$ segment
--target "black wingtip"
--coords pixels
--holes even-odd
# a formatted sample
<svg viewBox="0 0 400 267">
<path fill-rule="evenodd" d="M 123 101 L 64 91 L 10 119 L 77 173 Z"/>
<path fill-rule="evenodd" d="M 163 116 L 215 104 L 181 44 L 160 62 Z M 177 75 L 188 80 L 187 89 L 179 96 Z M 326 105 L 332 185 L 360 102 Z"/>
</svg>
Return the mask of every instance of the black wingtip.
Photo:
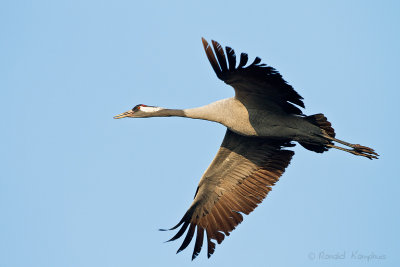
<svg viewBox="0 0 400 267">
<path fill-rule="evenodd" d="M 192 261 L 199 255 L 197 254 L 193 254 L 191 260 Z"/>
<path fill-rule="evenodd" d="M 223 48 L 217 41 L 213 40 L 212 39 L 212 43 L 215 53 L 215 54 L 217 57 L 220 68 L 222 72 L 227 71 L 228 71 L 228 68 L 225 55 L 224 53 L 224 49 Z"/>
<path fill-rule="evenodd" d="M 240 61 L 238 67 L 237 67 L 238 69 L 242 68 L 247 64 L 248 58 L 248 54 L 246 53 L 241 53 L 240 57 Z"/>
<path fill-rule="evenodd" d="M 209 45 L 207 41 L 204 37 L 201 38 L 204 48 L 206 49 Z"/>
<path fill-rule="evenodd" d="M 202 43 L 208 59 L 218 78 L 221 78 L 222 71 L 218 62 L 211 47 L 207 41 L 203 38 L 202 39 Z"/>
<path fill-rule="evenodd" d="M 230 71 L 234 71 L 236 67 L 236 56 L 234 50 L 230 47 L 226 46 L 225 48 L 228 60 L 229 68 Z"/>
</svg>

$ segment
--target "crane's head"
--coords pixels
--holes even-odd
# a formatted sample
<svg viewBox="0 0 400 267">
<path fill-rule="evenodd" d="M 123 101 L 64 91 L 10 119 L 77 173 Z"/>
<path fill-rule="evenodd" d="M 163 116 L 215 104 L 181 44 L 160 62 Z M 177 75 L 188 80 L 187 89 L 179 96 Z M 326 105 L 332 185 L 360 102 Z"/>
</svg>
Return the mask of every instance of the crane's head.
<svg viewBox="0 0 400 267">
<path fill-rule="evenodd" d="M 155 115 L 155 113 L 163 109 L 159 107 L 149 106 L 143 104 L 139 104 L 130 110 L 120 114 L 114 116 L 114 119 L 118 119 L 127 117 L 134 118 L 138 118 L 151 117 Z"/>
</svg>

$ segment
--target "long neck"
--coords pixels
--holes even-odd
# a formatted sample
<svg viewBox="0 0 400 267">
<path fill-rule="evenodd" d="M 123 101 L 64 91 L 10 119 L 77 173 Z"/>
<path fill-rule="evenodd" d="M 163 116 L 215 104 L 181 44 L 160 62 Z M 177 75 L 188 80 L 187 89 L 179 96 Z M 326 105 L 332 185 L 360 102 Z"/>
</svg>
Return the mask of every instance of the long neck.
<svg viewBox="0 0 400 267">
<path fill-rule="evenodd" d="M 184 111 L 180 109 L 166 109 L 162 108 L 162 109 L 153 113 L 149 114 L 149 117 L 170 117 L 172 116 L 185 117 Z"/>
<path fill-rule="evenodd" d="M 191 118 L 195 119 L 199 119 L 218 122 L 221 123 L 221 112 L 223 108 L 223 100 L 209 104 L 205 106 L 195 108 L 187 109 L 179 110 L 181 109 L 162 109 L 154 113 L 153 116 L 158 117 L 165 117 L 174 116 Z"/>
</svg>

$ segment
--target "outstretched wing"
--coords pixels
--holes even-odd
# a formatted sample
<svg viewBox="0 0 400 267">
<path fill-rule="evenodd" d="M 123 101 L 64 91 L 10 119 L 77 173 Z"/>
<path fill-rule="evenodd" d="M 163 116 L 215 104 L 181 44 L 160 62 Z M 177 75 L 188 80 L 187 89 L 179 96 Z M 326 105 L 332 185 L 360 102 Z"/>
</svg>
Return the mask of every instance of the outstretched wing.
<svg viewBox="0 0 400 267">
<path fill-rule="evenodd" d="M 280 149 L 284 146 L 293 146 L 293 144 L 258 138 L 242 136 L 227 130 L 224 140 L 216 156 L 204 174 L 199 183 L 194 200 L 190 207 L 178 224 L 170 230 L 181 227 L 177 234 L 168 241 L 179 239 L 189 227 L 189 229 L 178 252 L 186 248 L 192 240 L 196 230 L 196 238 L 192 260 L 201 252 L 205 230 L 208 248 L 208 258 L 212 255 L 215 249 L 215 243 L 211 240 L 216 240 L 219 245 L 229 233 L 243 220 L 242 213 L 247 215 L 257 207 L 263 200 L 289 164 L 294 152 Z"/>
<path fill-rule="evenodd" d="M 217 41 L 212 41 L 214 51 L 204 38 L 202 38 L 203 45 L 208 58 L 218 78 L 222 80 L 226 83 L 234 87 L 237 99 L 243 102 L 253 101 L 257 102 L 261 102 L 265 105 L 271 105 L 278 106 L 284 111 L 288 113 L 301 115 L 302 112 L 296 105 L 304 108 L 303 98 L 289 85 L 275 69 L 265 64 L 260 64 L 261 60 L 258 56 L 249 66 L 245 67 L 249 56 L 245 53 L 241 53 L 239 65 L 236 68 L 236 56 L 234 51 L 231 47 L 226 47 L 227 60 L 222 46 Z"/>
</svg>

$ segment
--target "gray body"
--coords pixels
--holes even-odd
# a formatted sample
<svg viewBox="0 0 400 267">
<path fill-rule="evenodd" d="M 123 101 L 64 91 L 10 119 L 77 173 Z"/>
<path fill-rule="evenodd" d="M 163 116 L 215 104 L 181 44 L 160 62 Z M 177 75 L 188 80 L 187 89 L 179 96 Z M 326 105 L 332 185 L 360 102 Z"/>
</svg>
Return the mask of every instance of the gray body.
<svg viewBox="0 0 400 267">
<path fill-rule="evenodd" d="M 326 143 L 325 139 L 321 138 L 322 133 L 320 128 L 310 123 L 303 117 L 259 107 L 253 107 L 248 102 L 246 106 L 237 99 L 233 97 L 214 102 L 205 106 L 197 108 L 183 110 L 184 114 L 176 115 L 199 119 L 214 121 L 220 123 L 235 133 L 246 136 L 254 136 L 282 140 L 290 140 L 320 144 Z"/>
</svg>

